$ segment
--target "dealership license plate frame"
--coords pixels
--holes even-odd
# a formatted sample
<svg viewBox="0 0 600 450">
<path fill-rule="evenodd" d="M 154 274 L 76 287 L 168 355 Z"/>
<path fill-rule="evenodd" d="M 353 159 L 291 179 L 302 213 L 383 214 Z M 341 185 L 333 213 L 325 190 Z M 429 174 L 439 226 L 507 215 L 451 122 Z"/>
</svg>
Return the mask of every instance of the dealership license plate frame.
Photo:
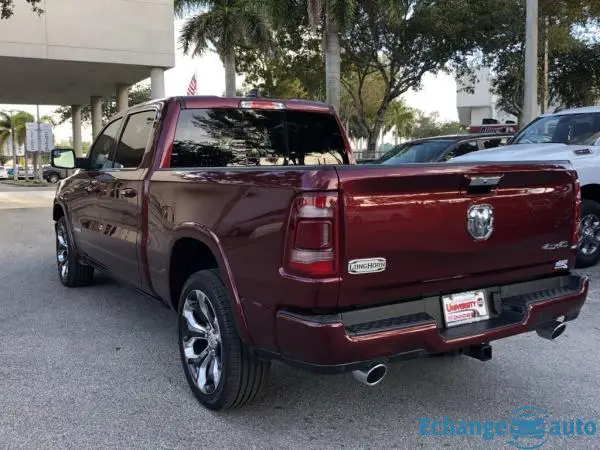
<svg viewBox="0 0 600 450">
<path fill-rule="evenodd" d="M 441 296 L 441 304 L 443 312 L 445 326 L 448 328 L 489 320 L 490 316 L 490 310 L 486 293 L 484 290 L 475 290 Z M 464 305 L 464 308 L 459 308 L 453 311 L 448 310 L 447 305 L 455 306 Z M 478 312 L 471 317 L 464 317 L 465 313 L 476 311 Z M 471 301 L 475 303 L 472 307 L 468 305 Z"/>
</svg>

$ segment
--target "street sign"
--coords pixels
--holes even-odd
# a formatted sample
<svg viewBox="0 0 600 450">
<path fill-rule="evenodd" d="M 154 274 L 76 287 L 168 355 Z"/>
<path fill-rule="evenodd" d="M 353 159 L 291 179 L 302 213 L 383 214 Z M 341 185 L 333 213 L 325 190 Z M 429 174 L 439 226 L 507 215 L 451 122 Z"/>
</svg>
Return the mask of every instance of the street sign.
<svg viewBox="0 0 600 450">
<path fill-rule="evenodd" d="M 49 153 L 54 146 L 54 141 L 52 127 L 50 124 L 43 123 L 39 124 L 40 136 L 38 140 L 38 123 L 28 122 L 26 125 L 26 147 L 28 152 L 36 152 L 40 151 Z"/>
</svg>

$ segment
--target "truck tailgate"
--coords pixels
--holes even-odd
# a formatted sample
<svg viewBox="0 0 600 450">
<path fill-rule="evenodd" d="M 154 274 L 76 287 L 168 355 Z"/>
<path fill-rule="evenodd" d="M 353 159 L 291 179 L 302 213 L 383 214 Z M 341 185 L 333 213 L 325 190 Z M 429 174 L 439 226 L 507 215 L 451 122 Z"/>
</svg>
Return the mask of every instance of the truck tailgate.
<svg viewBox="0 0 600 450">
<path fill-rule="evenodd" d="M 457 286 L 456 280 L 465 280 L 459 285 L 465 289 L 478 288 L 486 275 L 494 274 L 494 280 L 501 280 L 505 272 L 507 282 L 514 282 L 514 270 L 527 268 L 529 275 L 546 275 L 563 266 L 568 259 L 571 264 L 575 254 L 571 248 L 576 217 L 575 198 L 576 174 L 569 167 L 558 163 L 483 164 L 448 163 L 435 165 L 410 165 L 394 167 L 362 166 L 337 167 L 343 201 L 342 247 L 341 264 L 343 280 L 338 304 L 343 307 L 381 304 L 406 298 L 447 291 L 449 286 Z M 493 218 L 491 234 L 488 228 Z"/>
</svg>

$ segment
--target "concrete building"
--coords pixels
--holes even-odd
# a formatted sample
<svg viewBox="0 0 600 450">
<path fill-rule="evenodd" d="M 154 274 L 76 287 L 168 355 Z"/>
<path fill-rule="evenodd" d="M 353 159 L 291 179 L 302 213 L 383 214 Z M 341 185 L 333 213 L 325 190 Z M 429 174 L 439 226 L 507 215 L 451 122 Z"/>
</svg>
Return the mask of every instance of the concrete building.
<svg viewBox="0 0 600 450">
<path fill-rule="evenodd" d="M 517 118 L 500 110 L 497 106 L 497 101 L 496 97 L 492 92 L 491 86 L 492 76 L 489 68 L 483 68 L 476 73 L 477 81 L 473 86 L 469 81 L 461 80 L 457 80 L 457 110 L 460 123 L 465 126 L 474 125 L 481 125 L 484 119 L 494 119 L 504 124 L 507 120 L 518 122 Z M 470 85 L 475 89 L 471 95 L 465 88 Z"/>
<path fill-rule="evenodd" d="M 73 116 L 73 144 L 78 155 L 81 150 L 81 105 L 92 104 L 92 132 L 95 137 L 102 125 L 101 98 L 117 92 L 118 110 L 128 107 L 128 87 L 150 76 L 153 98 L 165 97 L 164 71 L 175 65 L 174 24 L 173 0 L 44 0 L 41 5 L 45 12 L 39 16 L 31 10 L 25 1 L 16 1 L 15 13 L 10 19 L 0 21 L 0 103 L 24 104 L 71 105 Z"/>
</svg>

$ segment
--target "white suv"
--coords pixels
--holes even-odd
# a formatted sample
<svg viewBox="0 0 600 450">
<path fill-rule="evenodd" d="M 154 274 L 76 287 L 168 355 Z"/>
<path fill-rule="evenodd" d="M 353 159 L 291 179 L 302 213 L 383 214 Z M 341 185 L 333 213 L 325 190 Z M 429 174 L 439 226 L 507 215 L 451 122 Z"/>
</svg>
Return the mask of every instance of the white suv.
<svg viewBox="0 0 600 450">
<path fill-rule="evenodd" d="M 452 159 L 451 162 L 470 161 L 526 161 L 569 160 L 577 172 L 582 189 L 582 200 L 579 249 L 577 260 L 577 267 L 584 267 L 596 264 L 600 259 L 600 107 L 585 107 L 541 115 L 529 124 L 510 140 L 506 146 L 475 152 Z"/>
</svg>

